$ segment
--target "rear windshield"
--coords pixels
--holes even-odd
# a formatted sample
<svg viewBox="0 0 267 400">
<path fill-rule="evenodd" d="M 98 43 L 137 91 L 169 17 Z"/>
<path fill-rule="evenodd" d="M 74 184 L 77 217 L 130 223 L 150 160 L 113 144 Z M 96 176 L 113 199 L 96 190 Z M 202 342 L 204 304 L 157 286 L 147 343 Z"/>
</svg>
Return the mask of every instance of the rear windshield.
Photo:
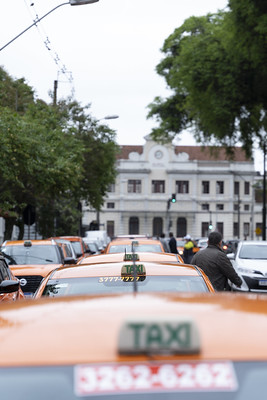
<svg viewBox="0 0 267 400">
<path fill-rule="evenodd" d="M 41 264 L 45 264 L 54 263 L 58 264 L 61 263 L 59 258 L 59 254 L 55 245 L 34 245 L 30 247 L 26 247 L 21 245 L 19 246 L 13 245 L 15 246 L 6 246 L 1 248 L 1 251 L 5 257 L 9 265 L 16 265 Z"/>
<path fill-rule="evenodd" d="M 161 248 L 160 244 L 141 244 L 137 245 L 134 245 L 134 251 L 137 252 L 162 252 L 162 248 Z M 131 252 L 132 250 L 132 244 L 117 244 L 119 245 L 114 245 L 110 246 L 108 253 L 118 253 Z"/>
<path fill-rule="evenodd" d="M 44 290 L 43 295 L 53 297 L 58 296 L 84 294 L 99 294 L 122 293 L 133 292 L 134 286 L 133 277 L 109 276 L 111 277 L 99 277 L 77 278 L 54 280 L 49 280 Z M 202 277 L 198 276 L 149 276 L 145 277 L 137 277 L 137 292 L 207 292 L 208 289 Z"/>
</svg>

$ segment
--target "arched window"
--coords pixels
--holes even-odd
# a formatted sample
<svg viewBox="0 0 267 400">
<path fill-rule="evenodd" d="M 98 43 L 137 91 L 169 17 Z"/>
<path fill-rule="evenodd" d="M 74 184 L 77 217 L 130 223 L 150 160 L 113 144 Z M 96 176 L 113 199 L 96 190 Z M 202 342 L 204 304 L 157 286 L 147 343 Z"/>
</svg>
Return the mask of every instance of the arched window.
<svg viewBox="0 0 267 400">
<path fill-rule="evenodd" d="M 163 226 L 163 222 L 161 217 L 155 217 L 153 220 L 153 236 L 160 236 L 162 234 Z"/>
<path fill-rule="evenodd" d="M 138 217 L 130 217 L 129 222 L 129 234 L 139 234 L 139 221 Z"/>
<path fill-rule="evenodd" d="M 187 223 L 186 218 L 182 217 L 179 217 L 177 220 L 177 237 L 184 237 L 187 233 Z"/>
</svg>

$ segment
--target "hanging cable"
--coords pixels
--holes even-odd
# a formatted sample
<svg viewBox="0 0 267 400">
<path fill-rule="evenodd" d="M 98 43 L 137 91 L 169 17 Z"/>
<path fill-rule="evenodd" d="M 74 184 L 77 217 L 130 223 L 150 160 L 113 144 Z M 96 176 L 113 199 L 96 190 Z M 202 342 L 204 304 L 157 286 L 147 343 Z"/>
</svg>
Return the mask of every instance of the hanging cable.
<svg viewBox="0 0 267 400">
<path fill-rule="evenodd" d="M 38 26 L 37 23 L 36 23 L 36 27 L 41 38 L 45 46 L 54 62 L 57 66 L 58 67 L 57 76 L 57 81 L 59 81 L 59 78 L 60 74 L 64 75 L 67 80 L 71 86 L 71 96 L 69 97 L 73 98 L 75 93 L 75 90 L 73 80 L 73 76 L 71 71 L 67 70 L 66 66 L 63 64 L 60 58 L 57 53 L 53 49 L 53 47 L 44 29 L 41 24 L 41 22 L 38 22 Z M 38 21 L 39 17 L 32 1 L 26 0 L 24 0 L 24 2 L 27 7 L 33 21 L 34 22 Z"/>
</svg>

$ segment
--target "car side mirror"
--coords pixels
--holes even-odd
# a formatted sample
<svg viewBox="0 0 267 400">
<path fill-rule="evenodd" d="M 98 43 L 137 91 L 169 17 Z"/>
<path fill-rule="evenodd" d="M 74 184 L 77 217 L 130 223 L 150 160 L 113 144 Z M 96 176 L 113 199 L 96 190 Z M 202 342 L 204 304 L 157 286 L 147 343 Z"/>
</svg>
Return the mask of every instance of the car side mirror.
<svg viewBox="0 0 267 400">
<path fill-rule="evenodd" d="M 230 260 L 234 260 L 235 258 L 235 253 L 228 253 L 227 256 Z"/>
<path fill-rule="evenodd" d="M 20 285 L 19 281 L 9 280 L 5 280 L 0 283 L 0 292 L 1 294 L 8 293 L 17 292 L 19 289 Z"/>
<path fill-rule="evenodd" d="M 71 264 L 75 264 L 77 263 L 77 259 L 75 259 L 71 257 L 68 257 L 64 258 L 64 264 L 70 265 Z"/>
</svg>

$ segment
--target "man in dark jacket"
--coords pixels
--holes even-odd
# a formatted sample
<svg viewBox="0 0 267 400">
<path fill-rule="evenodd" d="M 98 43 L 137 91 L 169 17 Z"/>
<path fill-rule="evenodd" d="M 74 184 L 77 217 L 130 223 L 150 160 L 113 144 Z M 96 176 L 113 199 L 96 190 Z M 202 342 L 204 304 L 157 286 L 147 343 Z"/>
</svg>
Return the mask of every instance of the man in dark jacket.
<svg viewBox="0 0 267 400">
<path fill-rule="evenodd" d="M 174 237 L 172 232 L 170 232 L 169 235 L 170 240 L 169 241 L 169 246 L 171 253 L 173 253 L 177 254 L 178 252 L 177 247 L 177 243 L 175 238 Z"/>
<path fill-rule="evenodd" d="M 222 235 L 218 232 L 210 232 L 208 239 L 208 247 L 204 249 L 197 252 L 191 261 L 191 264 L 199 266 L 209 278 L 213 286 L 216 291 L 220 291 L 229 290 L 230 288 L 228 283 L 228 279 L 237 286 L 240 287 L 242 283 L 241 279 L 236 272 L 228 258 L 221 248 L 222 240 Z"/>
</svg>

